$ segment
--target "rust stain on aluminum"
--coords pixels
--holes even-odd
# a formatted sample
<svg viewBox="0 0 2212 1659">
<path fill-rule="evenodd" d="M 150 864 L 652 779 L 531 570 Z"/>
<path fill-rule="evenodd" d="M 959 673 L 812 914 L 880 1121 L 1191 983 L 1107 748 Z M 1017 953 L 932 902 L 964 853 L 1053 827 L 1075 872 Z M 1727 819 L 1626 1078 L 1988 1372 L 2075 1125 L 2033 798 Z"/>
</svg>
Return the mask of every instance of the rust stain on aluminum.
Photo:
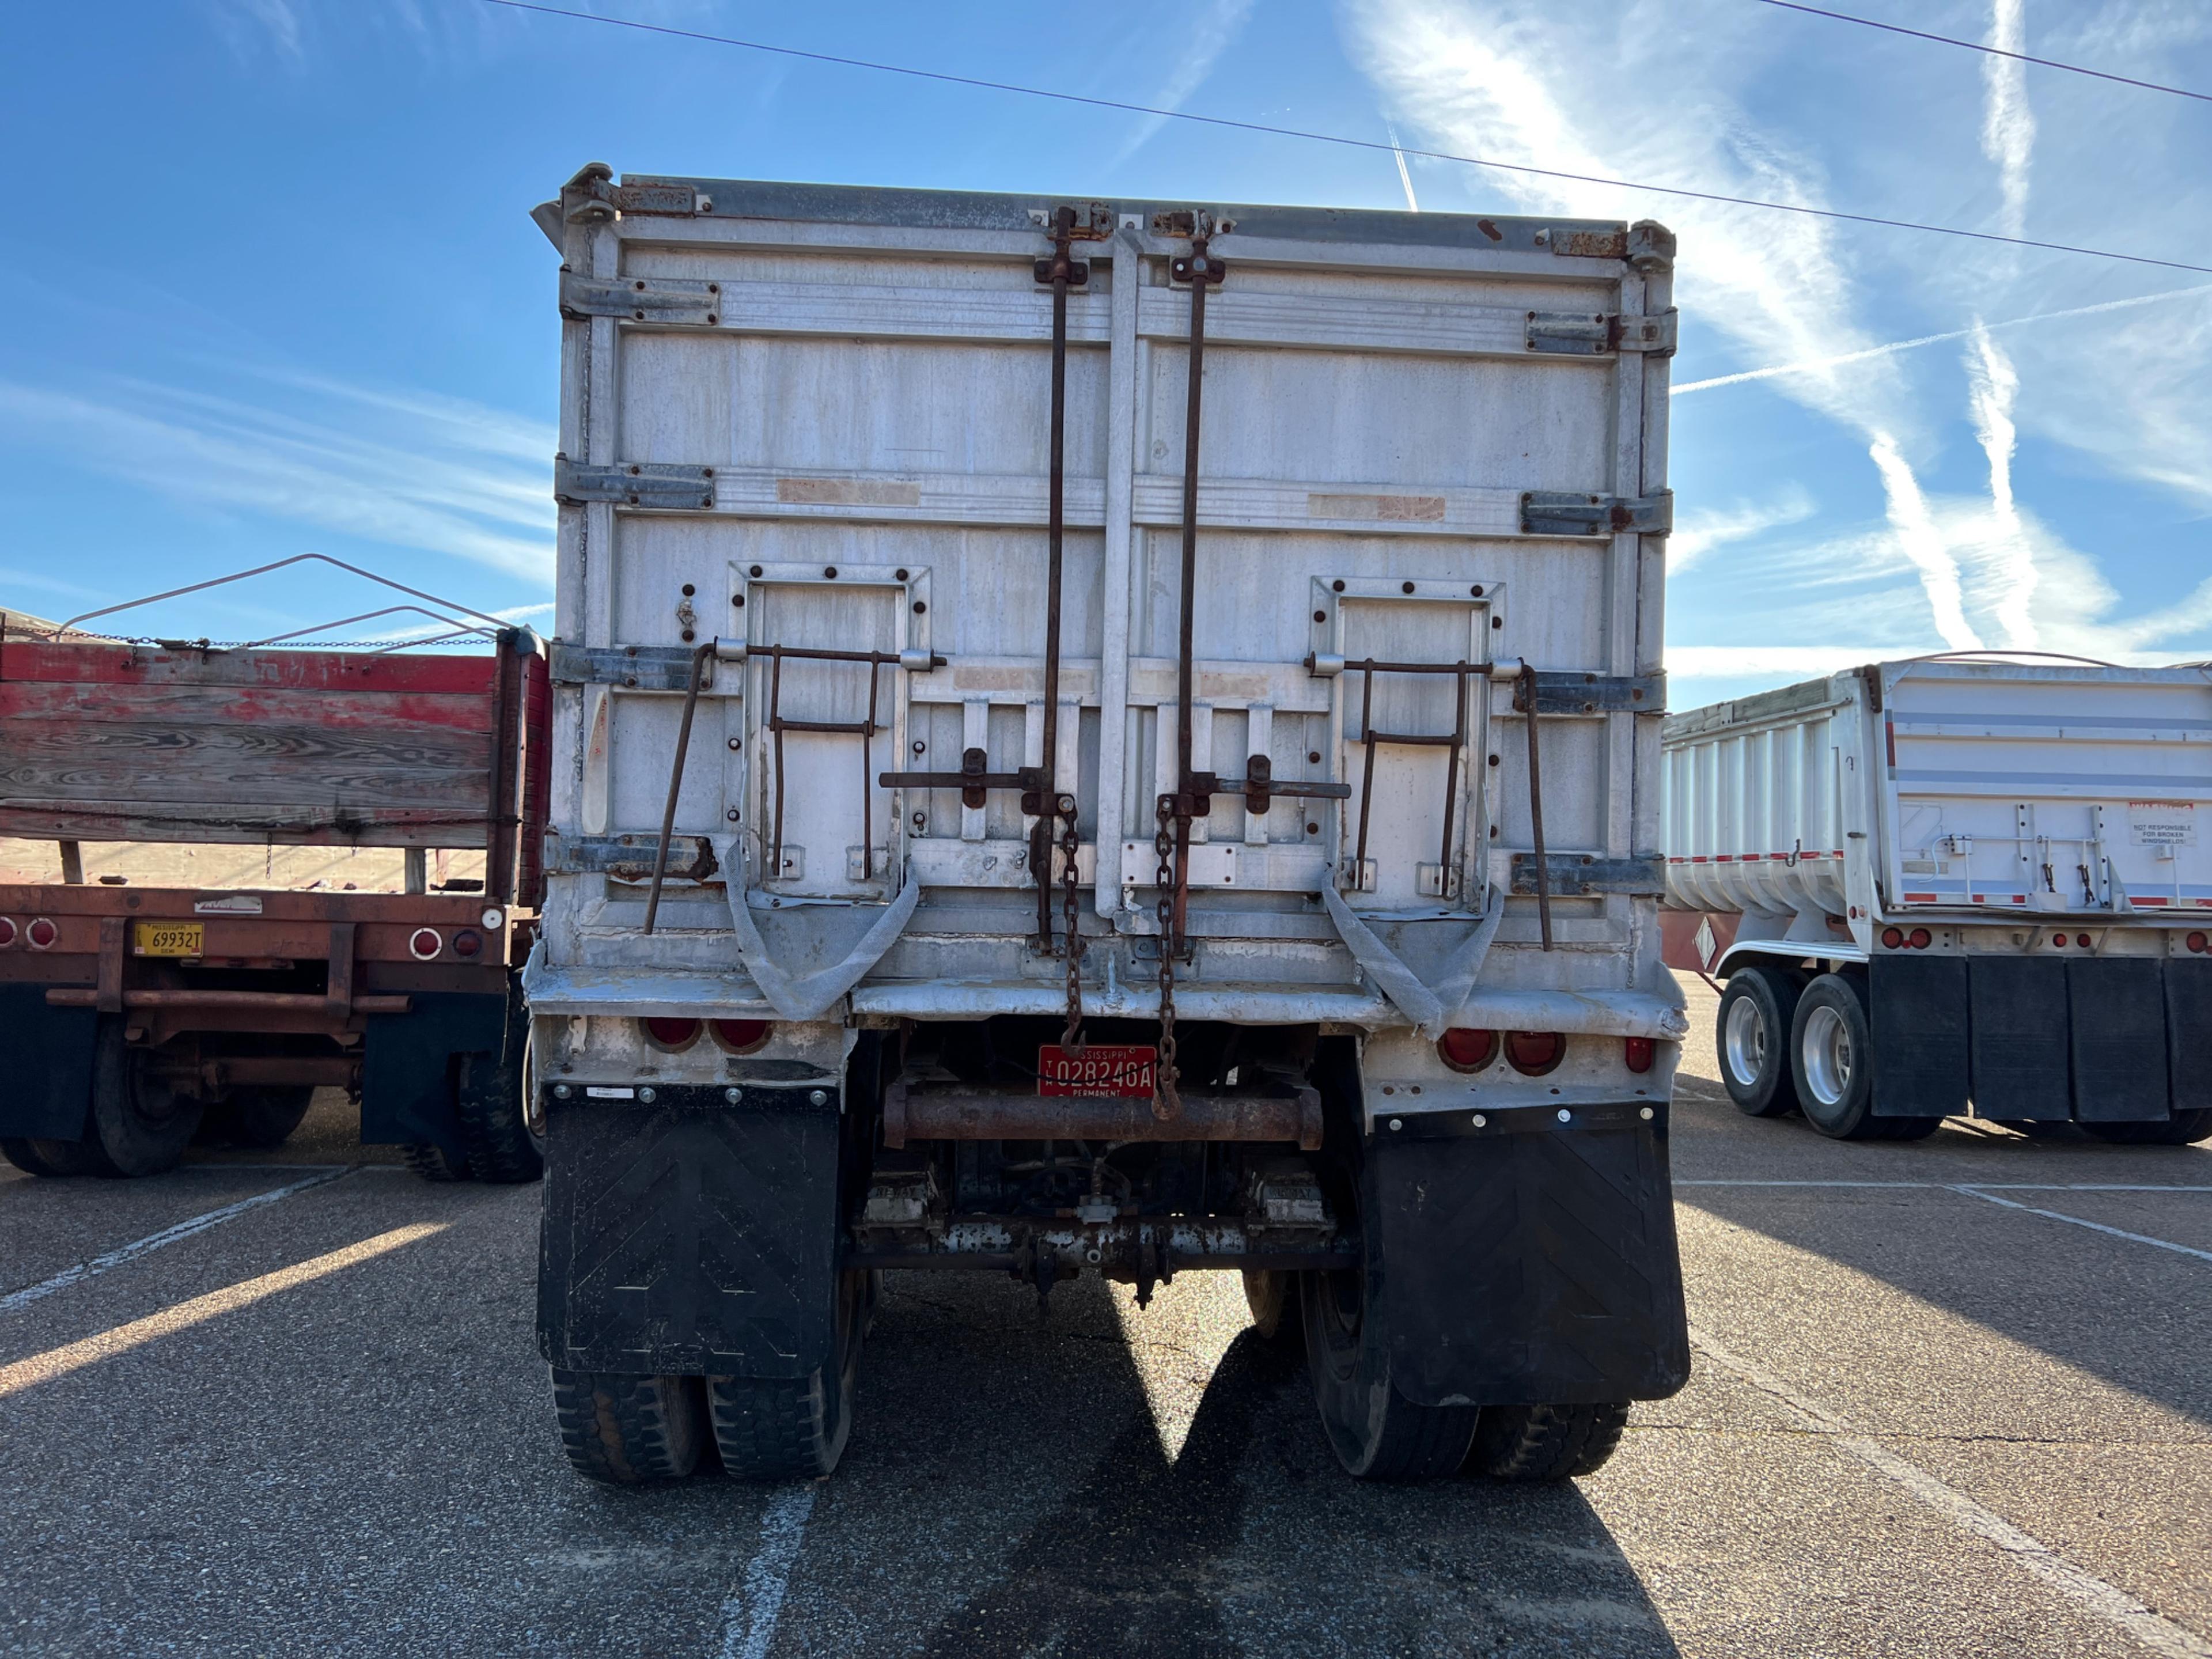
<svg viewBox="0 0 2212 1659">
<path fill-rule="evenodd" d="M 787 477 L 777 480 L 777 500 L 782 503 L 815 505 L 878 506 L 919 506 L 921 486 L 914 482 L 826 478 Z"/>
<path fill-rule="evenodd" d="M 1627 240 L 1626 233 L 1619 231 L 1555 231 L 1552 234 L 1553 252 L 1562 256 L 1621 258 L 1627 255 Z"/>
<path fill-rule="evenodd" d="M 1363 520 L 1387 522 L 1441 522 L 1445 519 L 1446 501 L 1443 495 L 1422 495 L 1346 494 L 1309 493 L 1308 509 L 1310 518 L 1335 520 Z"/>
</svg>

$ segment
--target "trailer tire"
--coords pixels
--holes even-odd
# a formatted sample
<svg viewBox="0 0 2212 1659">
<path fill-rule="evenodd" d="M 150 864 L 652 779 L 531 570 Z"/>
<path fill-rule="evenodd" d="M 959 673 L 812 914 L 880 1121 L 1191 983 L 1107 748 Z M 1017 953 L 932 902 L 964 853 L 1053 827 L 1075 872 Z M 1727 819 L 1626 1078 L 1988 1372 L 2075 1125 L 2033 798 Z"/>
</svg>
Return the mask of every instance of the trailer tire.
<svg viewBox="0 0 2212 1659">
<path fill-rule="evenodd" d="M 1539 1405 L 1495 1405 L 1482 1407 L 1463 1471 L 1514 1483 L 1555 1483 L 1595 1473 L 1610 1458 L 1619 1443 L 1629 1414 L 1628 1403 Z"/>
<path fill-rule="evenodd" d="M 402 1158 L 407 1168 L 422 1179 L 437 1185 L 471 1180 L 473 1172 L 466 1158 L 453 1153 L 435 1143 L 412 1143 L 401 1146 Z"/>
<path fill-rule="evenodd" d="M 1364 1266 L 1335 1272 L 1302 1273 L 1298 1293 L 1310 1377 L 1326 1435 L 1342 1467 L 1356 1479 L 1407 1482 L 1445 1478 L 1457 1473 L 1467 1458 L 1477 1424 L 1478 1409 L 1470 1406 L 1422 1406 L 1405 1398 L 1391 1382 L 1389 1353 L 1374 1334 L 1375 1320 L 1369 1316 L 1376 1286 L 1373 1272 Z"/>
<path fill-rule="evenodd" d="M 133 1178 L 162 1173 L 180 1162 L 201 1122 L 203 1105 L 154 1075 L 149 1064 L 149 1051 L 127 1045 L 120 1016 L 101 1016 L 95 1039 L 92 1088 L 92 1125 L 99 1150 L 110 1167 L 99 1172 Z"/>
<path fill-rule="evenodd" d="M 313 1085 L 270 1085 L 234 1088 L 228 1098 L 207 1107 L 201 1125 L 200 1139 L 222 1139 L 242 1147 L 265 1150 L 281 1146 L 298 1127 L 312 1105 L 314 1091 Z"/>
<path fill-rule="evenodd" d="M 511 998 L 506 1053 L 458 1055 L 455 1087 L 456 1112 L 467 1155 L 468 1169 L 476 1179 L 495 1184 L 516 1184 L 540 1180 L 544 1175 L 545 1143 L 541 1124 L 533 1124 L 531 1108 L 536 1081 L 528 1018 L 519 995 Z"/>
<path fill-rule="evenodd" d="M 869 1272 L 850 1269 L 839 1276 L 836 1344 L 829 1362 L 802 1379 L 713 1376 L 705 1378 L 708 1419 L 725 1471 L 733 1479 L 757 1483 L 818 1479 L 834 1472 L 848 1444 L 853 1419 L 860 1349 L 876 1300 Z"/>
<path fill-rule="evenodd" d="M 1245 1268 L 1242 1274 L 1244 1291 L 1252 1318 L 1252 1329 L 1261 1340 L 1282 1349 L 1304 1344 L 1297 1275 L 1279 1270 Z"/>
<path fill-rule="evenodd" d="M 1749 964 L 1733 972 L 1723 991 L 1716 1021 L 1716 1045 L 1723 1085 L 1739 1110 L 1753 1117 L 1778 1117 L 1798 1107 L 1798 1101 L 1790 1056 L 1790 1035 L 1801 988 L 1797 980 L 1784 969 Z"/>
<path fill-rule="evenodd" d="M 551 1376 L 560 1437 L 572 1468 L 587 1479 L 608 1484 L 633 1484 L 646 1480 L 684 1478 L 695 1471 L 706 1443 L 704 1405 L 698 1377 L 586 1372 L 552 1367 Z"/>
<path fill-rule="evenodd" d="M 2177 1111 L 2165 1122 L 2081 1122 L 2079 1127 L 2093 1138 L 2106 1144 L 2126 1146 L 2188 1146 L 2212 1138 L 2212 1108 Z"/>
<path fill-rule="evenodd" d="M 1882 1121 L 1872 1114 L 1872 1042 L 1864 989 L 1859 981 L 1837 974 L 1822 974 L 1803 989 L 1793 1017 L 1790 1053 L 1793 1079 L 1805 1121 L 1817 1132 L 1831 1139 L 1863 1140 L 1891 1138 Z"/>
<path fill-rule="evenodd" d="M 95 1142 L 36 1139 L 9 1139 L 0 1141 L 0 1155 L 25 1173 L 45 1178 L 64 1178 L 89 1176 L 112 1176 L 117 1173 Z"/>
</svg>

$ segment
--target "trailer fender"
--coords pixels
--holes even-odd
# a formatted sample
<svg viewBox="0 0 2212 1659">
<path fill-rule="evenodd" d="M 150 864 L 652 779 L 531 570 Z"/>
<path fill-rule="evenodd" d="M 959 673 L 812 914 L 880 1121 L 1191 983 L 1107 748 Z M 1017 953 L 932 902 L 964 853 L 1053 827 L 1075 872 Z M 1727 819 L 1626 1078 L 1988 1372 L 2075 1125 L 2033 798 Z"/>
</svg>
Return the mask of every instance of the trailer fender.
<svg viewBox="0 0 2212 1659">
<path fill-rule="evenodd" d="M 1367 1224 L 1379 1229 L 1379 1261 L 1390 1287 L 1381 1301 L 1395 1386 L 1415 1404 L 1600 1403 L 1668 1397 L 1689 1376 L 1689 1347 L 1668 1160 L 1666 1106 L 1624 1105 L 1488 1111 L 1480 1128 L 1467 1113 L 1403 1117 L 1401 1130 L 1378 1129 L 1365 1164 Z"/>
<path fill-rule="evenodd" d="M 547 1161 L 538 1311 L 541 1354 L 553 1365 L 575 1370 L 806 1379 L 833 1353 L 840 1216 L 841 1091 L 836 1078 L 731 1085 L 546 1085 Z"/>
<path fill-rule="evenodd" d="M 0 1137 L 72 1140 L 86 1136 L 98 1015 L 93 1008 L 57 1008 L 47 1006 L 44 984 L 0 985 L 0 1068 L 9 1081 L 0 1093 Z"/>
</svg>

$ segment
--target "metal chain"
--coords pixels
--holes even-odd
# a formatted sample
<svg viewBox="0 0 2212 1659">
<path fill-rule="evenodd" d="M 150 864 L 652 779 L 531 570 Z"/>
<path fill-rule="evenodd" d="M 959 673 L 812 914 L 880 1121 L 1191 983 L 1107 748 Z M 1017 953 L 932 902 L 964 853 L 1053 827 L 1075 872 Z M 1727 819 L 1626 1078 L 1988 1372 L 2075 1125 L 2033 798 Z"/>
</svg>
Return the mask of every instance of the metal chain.
<svg viewBox="0 0 2212 1659">
<path fill-rule="evenodd" d="M 1085 947 L 1079 928 L 1078 855 L 1079 849 L 1076 798 L 1072 794 L 1059 795 L 1057 802 L 1064 828 L 1059 842 L 1064 862 L 1061 878 L 1064 902 L 1066 1014 L 1061 1044 L 1063 1053 L 1073 1059 L 1085 1053 L 1080 978 Z"/>
<path fill-rule="evenodd" d="M 1158 896 L 1156 913 L 1159 926 L 1159 964 L 1158 972 L 1160 1034 L 1158 1064 L 1158 1115 L 1170 1118 L 1180 1113 L 1174 995 L 1176 956 L 1174 841 L 1171 827 L 1176 803 L 1172 795 L 1160 795 L 1156 808 L 1156 883 Z"/>
</svg>

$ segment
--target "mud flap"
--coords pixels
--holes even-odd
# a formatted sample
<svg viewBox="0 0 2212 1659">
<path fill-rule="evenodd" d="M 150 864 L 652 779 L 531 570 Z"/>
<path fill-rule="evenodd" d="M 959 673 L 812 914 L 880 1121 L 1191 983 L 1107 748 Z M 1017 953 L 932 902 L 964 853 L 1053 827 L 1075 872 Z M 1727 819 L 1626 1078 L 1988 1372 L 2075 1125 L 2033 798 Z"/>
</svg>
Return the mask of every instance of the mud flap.
<svg viewBox="0 0 2212 1659">
<path fill-rule="evenodd" d="M 2078 1121 L 2105 1122 L 2163 1121 L 2168 1117 L 2167 1037 L 2162 962 L 2148 957 L 2070 960 L 2066 963 L 2072 1045 L 2075 1116 Z"/>
<path fill-rule="evenodd" d="M 655 1098 L 587 1098 L 580 1086 L 568 1101 L 546 1090 L 548 1143 L 538 1300 L 539 1349 L 551 1364 L 583 1370 L 805 1379 L 830 1359 L 834 1350 L 836 1269 L 841 1232 L 839 1091 L 832 1080 L 770 1085 L 749 1082 L 733 1105 L 723 1087 L 670 1085 L 648 1091 Z"/>
<path fill-rule="evenodd" d="M 1978 1115 L 1984 1118 L 2063 1121 L 2070 1116 L 2066 964 L 2055 957 L 1990 956 L 1968 957 L 1971 1039 L 1971 1091 Z"/>
<path fill-rule="evenodd" d="M 1963 957 L 1880 956 L 1869 963 L 1869 1021 L 1873 1050 L 1873 1115 L 1879 1117 L 1943 1117 L 1966 1114 L 1970 1084 L 1967 963 Z"/>
<path fill-rule="evenodd" d="M 9 1081 L 0 1091 L 0 1137 L 77 1140 L 86 1134 L 98 1014 L 90 1008 L 54 1008 L 47 1006 L 44 984 L 0 985 L 0 1072 Z"/>
<path fill-rule="evenodd" d="M 410 1012 L 368 1017 L 362 1063 L 361 1139 L 367 1144 L 435 1144 L 459 1159 L 466 1156 L 455 1110 L 454 1077 L 449 1057 L 462 1054 L 501 1054 L 507 1046 L 509 996 L 481 993 L 411 993 Z"/>
<path fill-rule="evenodd" d="M 1665 1106 L 1646 1121 L 1638 1104 L 1573 1108 L 1567 1123 L 1551 1108 L 1488 1112 L 1480 1129 L 1462 1112 L 1403 1117 L 1401 1131 L 1379 1124 L 1365 1164 L 1365 1215 L 1379 1232 L 1380 1258 L 1388 1288 L 1381 1304 L 1395 1386 L 1415 1404 L 1599 1403 L 1668 1397 L 1689 1375 L 1689 1349 L 1667 1150 Z"/>
<path fill-rule="evenodd" d="M 2164 968 L 2172 1110 L 2176 1115 L 2192 1110 L 2212 1109 L 2212 961 L 2167 960 Z"/>
</svg>

